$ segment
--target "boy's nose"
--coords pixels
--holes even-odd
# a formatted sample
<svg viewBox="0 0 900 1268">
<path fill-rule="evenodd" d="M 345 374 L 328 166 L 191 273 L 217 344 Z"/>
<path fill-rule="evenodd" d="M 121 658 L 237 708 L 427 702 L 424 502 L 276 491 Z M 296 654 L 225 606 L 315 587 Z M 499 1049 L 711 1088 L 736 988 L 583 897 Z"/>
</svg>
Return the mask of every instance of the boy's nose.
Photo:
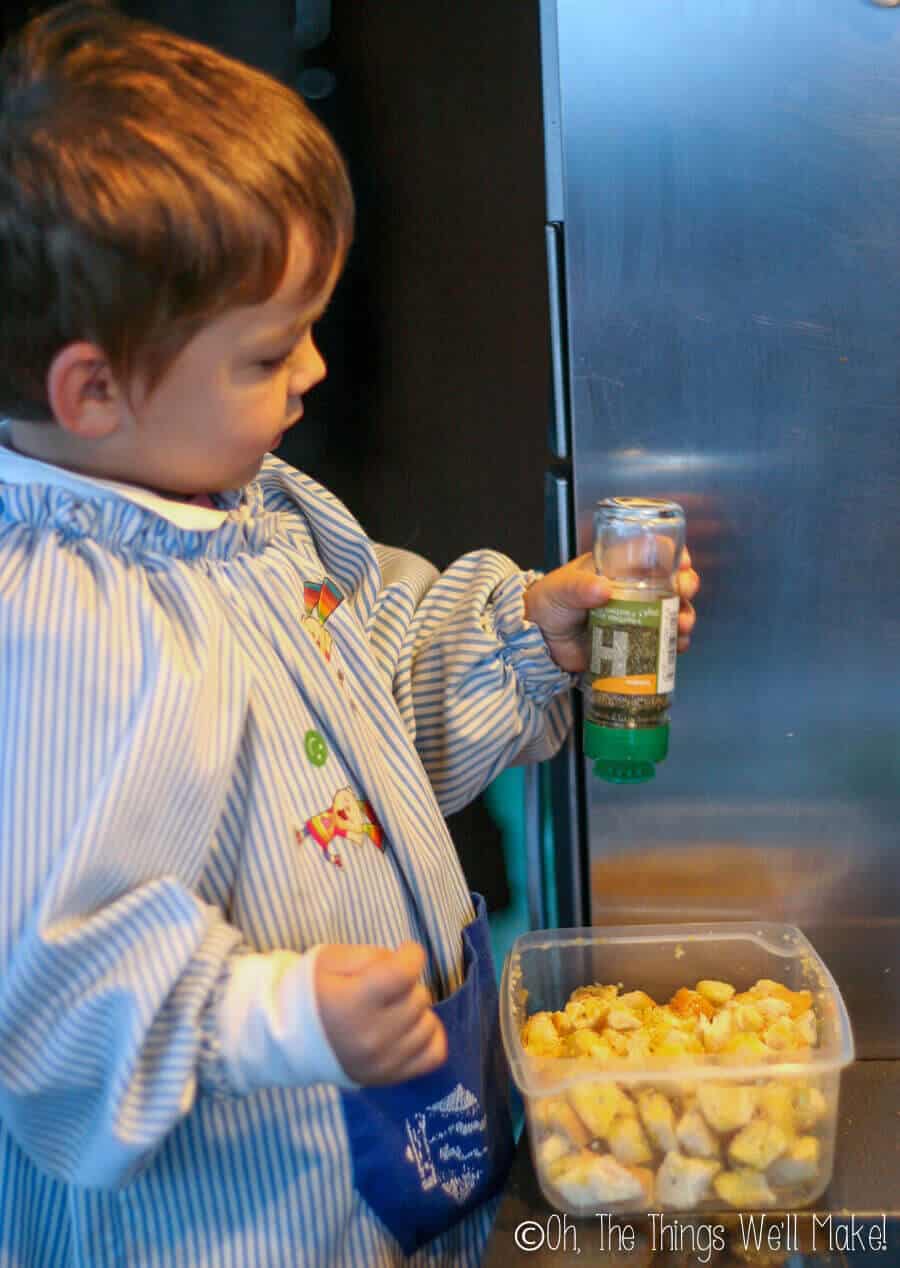
<svg viewBox="0 0 900 1268">
<path fill-rule="evenodd" d="M 301 395 L 323 380 L 326 376 L 327 368 L 322 356 L 312 339 L 305 340 L 305 346 L 301 348 L 293 367 L 290 383 L 290 394 L 295 395 Z"/>
</svg>

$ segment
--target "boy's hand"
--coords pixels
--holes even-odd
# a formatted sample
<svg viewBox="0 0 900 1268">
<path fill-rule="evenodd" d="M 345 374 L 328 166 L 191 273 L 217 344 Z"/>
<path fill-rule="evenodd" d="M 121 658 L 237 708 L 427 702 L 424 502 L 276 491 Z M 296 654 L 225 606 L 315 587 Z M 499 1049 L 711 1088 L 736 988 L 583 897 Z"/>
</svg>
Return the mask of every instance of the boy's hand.
<svg viewBox="0 0 900 1268">
<path fill-rule="evenodd" d="M 373 1086 L 400 1082 L 431 1071 L 447 1058 L 447 1042 L 444 1028 L 431 1006 L 431 995 L 419 979 L 425 962 L 424 949 L 409 941 L 395 950 L 363 945 L 326 945 L 318 954 L 315 965 L 315 988 L 321 1019 L 334 1052 L 347 1075 L 361 1085 Z"/>
<path fill-rule="evenodd" d="M 561 668 L 570 672 L 579 672 L 585 669 L 589 661 L 589 651 L 585 637 L 588 610 L 609 602 L 611 591 L 610 581 L 596 573 L 591 553 L 585 553 L 534 582 L 525 593 L 525 616 L 540 627 L 552 657 Z M 691 601 L 699 590 L 700 579 L 692 567 L 689 552 L 684 549 L 676 579 L 680 600 L 678 651 L 682 652 L 688 649 L 696 617 Z"/>
</svg>

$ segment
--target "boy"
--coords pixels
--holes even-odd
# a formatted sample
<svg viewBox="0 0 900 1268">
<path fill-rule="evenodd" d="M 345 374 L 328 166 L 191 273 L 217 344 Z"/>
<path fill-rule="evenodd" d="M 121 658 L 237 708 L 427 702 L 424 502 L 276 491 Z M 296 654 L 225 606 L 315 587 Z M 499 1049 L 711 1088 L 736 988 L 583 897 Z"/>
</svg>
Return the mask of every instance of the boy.
<svg viewBox="0 0 900 1268">
<path fill-rule="evenodd" d="M 326 373 L 312 333 L 336 283 L 352 232 L 352 201 L 343 166 L 327 135 L 288 89 L 203 47 L 126 20 L 99 5 L 74 3 L 34 21 L 5 57 L 0 141 L 0 414 L 7 416 L 0 443 L 0 912 L 0 1259 L 19 1265 L 275 1266 L 478 1263 L 511 1149 L 484 907 L 468 893 L 441 814 L 469 801 L 505 764 L 548 756 L 566 733 L 566 693 L 583 661 L 584 612 L 607 597 L 607 584 L 578 562 L 540 579 L 489 550 L 466 556 L 440 576 L 420 558 L 373 544 L 349 513 L 315 482 L 266 454 L 301 417 L 303 397 Z M 680 577 L 687 598 L 698 584 L 686 563 Z M 694 619 L 687 602 L 681 626 L 684 647 Z"/>
</svg>

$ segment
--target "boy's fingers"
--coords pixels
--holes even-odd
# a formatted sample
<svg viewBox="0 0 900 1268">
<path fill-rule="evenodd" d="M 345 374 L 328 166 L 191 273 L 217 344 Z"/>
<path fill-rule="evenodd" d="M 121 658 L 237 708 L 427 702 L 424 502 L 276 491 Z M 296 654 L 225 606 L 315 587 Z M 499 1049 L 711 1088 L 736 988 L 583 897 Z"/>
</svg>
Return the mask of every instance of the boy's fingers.
<svg viewBox="0 0 900 1268">
<path fill-rule="evenodd" d="M 696 612 L 691 603 L 687 599 L 682 599 L 678 619 L 678 631 L 680 635 L 689 635 L 693 629 L 696 622 Z"/>
<path fill-rule="evenodd" d="M 442 1024 L 433 1010 L 429 1009 L 391 1045 L 390 1060 L 391 1068 L 405 1067 L 419 1057 L 433 1044 L 435 1036 L 439 1030 L 443 1030 Z"/>
<path fill-rule="evenodd" d="M 340 975 L 357 975 L 376 961 L 392 954 L 387 948 L 366 944 L 330 944 L 322 947 L 317 958 L 317 970 Z"/>
<path fill-rule="evenodd" d="M 419 980 L 425 964 L 424 950 L 418 945 L 409 941 L 384 958 L 372 962 L 365 971 L 367 992 L 371 998 L 385 1005 L 392 1003 L 408 993 Z"/>
<path fill-rule="evenodd" d="M 700 589 L 700 579 L 698 574 L 691 568 L 685 569 L 681 568 L 676 575 L 676 584 L 678 592 L 683 600 L 690 600 L 694 598 Z"/>
<path fill-rule="evenodd" d="M 430 1037 L 425 1045 L 416 1055 L 405 1062 L 399 1078 L 405 1080 L 430 1072 L 443 1064 L 447 1057 L 448 1048 L 445 1028 L 435 1016 L 436 1025 Z"/>
</svg>

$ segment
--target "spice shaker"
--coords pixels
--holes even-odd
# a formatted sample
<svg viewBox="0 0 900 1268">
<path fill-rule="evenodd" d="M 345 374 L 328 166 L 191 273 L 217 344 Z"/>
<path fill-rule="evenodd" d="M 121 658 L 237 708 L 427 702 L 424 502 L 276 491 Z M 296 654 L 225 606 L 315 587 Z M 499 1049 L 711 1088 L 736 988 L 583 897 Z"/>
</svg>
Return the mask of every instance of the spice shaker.
<svg viewBox="0 0 900 1268">
<path fill-rule="evenodd" d="M 614 497 L 599 501 L 595 507 L 593 550 L 595 568 L 611 582 L 611 600 L 590 612 L 591 653 L 589 670 L 584 676 L 584 751 L 594 762 L 595 775 L 615 783 L 639 783 L 654 777 L 656 764 L 666 758 L 669 736 L 669 711 L 675 683 L 679 602 L 675 581 L 685 541 L 685 511 L 675 502 L 652 498 Z"/>
</svg>

